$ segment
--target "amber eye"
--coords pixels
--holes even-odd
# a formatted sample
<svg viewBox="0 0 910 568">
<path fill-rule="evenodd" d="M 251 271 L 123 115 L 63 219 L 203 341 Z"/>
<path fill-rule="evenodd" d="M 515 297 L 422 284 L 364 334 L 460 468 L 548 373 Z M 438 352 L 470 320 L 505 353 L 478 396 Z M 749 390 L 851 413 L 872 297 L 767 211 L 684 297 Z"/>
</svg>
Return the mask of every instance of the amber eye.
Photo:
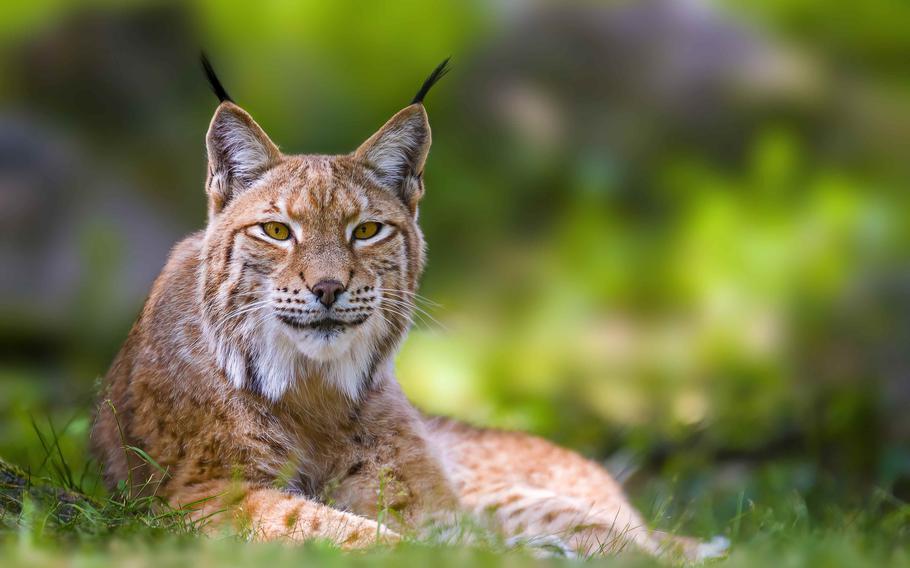
<svg viewBox="0 0 910 568">
<path fill-rule="evenodd" d="M 276 240 L 283 241 L 288 239 L 290 235 L 290 230 L 288 226 L 279 222 L 268 222 L 261 225 L 264 232 L 270 237 Z"/>
<path fill-rule="evenodd" d="M 360 224 L 354 229 L 353 236 L 355 239 L 362 240 L 369 239 L 377 234 L 382 226 L 380 223 L 369 221 Z"/>
</svg>

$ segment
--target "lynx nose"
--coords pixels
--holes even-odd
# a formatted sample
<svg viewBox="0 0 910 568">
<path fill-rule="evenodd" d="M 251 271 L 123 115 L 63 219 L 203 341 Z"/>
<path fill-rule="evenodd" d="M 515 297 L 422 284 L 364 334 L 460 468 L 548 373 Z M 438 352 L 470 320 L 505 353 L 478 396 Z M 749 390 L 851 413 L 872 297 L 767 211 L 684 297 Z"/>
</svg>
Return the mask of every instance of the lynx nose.
<svg viewBox="0 0 910 568">
<path fill-rule="evenodd" d="M 336 301 L 338 295 L 345 289 L 343 284 L 337 280 L 331 279 L 327 279 L 319 282 L 310 289 L 324 306 L 329 307 Z"/>
</svg>

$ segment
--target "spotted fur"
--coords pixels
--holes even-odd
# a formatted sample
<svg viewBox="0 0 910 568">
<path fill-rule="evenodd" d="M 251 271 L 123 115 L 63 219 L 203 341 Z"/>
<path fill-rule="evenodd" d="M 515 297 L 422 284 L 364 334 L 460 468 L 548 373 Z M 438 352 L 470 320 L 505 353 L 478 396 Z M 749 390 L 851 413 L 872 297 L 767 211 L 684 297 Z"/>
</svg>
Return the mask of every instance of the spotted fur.
<svg viewBox="0 0 910 568">
<path fill-rule="evenodd" d="M 657 554 L 663 544 L 628 503 L 616 482 L 600 467 L 571 452 L 523 434 L 474 429 L 453 421 L 423 417 L 404 397 L 393 374 L 393 358 L 410 325 L 418 281 L 425 263 L 425 243 L 417 222 L 418 204 L 424 192 L 422 173 L 432 139 L 426 113 L 420 101 L 402 109 L 351 155 L 285 155 L 225 93 L 208 129 L 208 224 L 176 246 L 107 376 L 92 439 L 111 485 L 126 481 L 135 493 L 157 493 L 217 527 L 230 523 L 259 539 L 327 538 L 344 547 L 360 547 L 458 511 L 475 514 L 511 538 L 555 538 L 576 552 L 614 551 L 630 545 Z M 323 304 L 313 287 L 327 281 L 337 282 L 341 289 L 332 305 Z M 383 224 L 375 236 L 362 242 L 352 238 L 353 228 L 366 220 Z M 267 222 L 283 222 L 291 231 L 286 241 L 271 239 L 262 227 Z M 393 510 L 391 528 L 376 526 L 383 509 Z M 132 447 L 140 448 L 166 472 L 149 464 Z"/>
</svg>

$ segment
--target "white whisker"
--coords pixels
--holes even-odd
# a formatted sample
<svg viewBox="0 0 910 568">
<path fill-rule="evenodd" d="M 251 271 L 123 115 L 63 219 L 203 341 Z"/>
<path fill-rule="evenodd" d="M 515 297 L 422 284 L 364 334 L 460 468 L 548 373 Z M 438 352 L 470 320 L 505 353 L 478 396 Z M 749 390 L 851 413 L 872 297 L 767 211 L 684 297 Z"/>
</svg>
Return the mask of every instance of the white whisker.
<svg viewBox="0 0 910 568">
<path fill-rule="evenodd" d="M 425 317 L 431 321 L 434 324 L 445 330 L 448 328 L 427 311 L 407 299 L 385 296 L 383 300 L 401 309 L 412 310 L 416 313 L 417 317 L 421 319 Z"/>
</svg>

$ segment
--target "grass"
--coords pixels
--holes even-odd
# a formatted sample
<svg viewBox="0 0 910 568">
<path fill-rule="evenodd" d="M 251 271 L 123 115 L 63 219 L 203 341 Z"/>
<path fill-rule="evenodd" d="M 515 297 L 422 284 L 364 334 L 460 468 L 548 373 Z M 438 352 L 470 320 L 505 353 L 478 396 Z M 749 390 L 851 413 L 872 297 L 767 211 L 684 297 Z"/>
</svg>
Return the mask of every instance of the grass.
<svg viewBox="0 0 910 568">
<path fill-rule="evenodd" d="M 511 548 L 489 535 L 480 535 L 472 528 L 473 544 L 443 545 L 428 540 L 410 540 L 398 546 L 344 553 L 326 542 L 311 542 L 299 545 L 248 543 L 241 534 L 205 537 L 183 512 L 170 509 L 155 497 L 135 498 L 124 489 L 108 495 L 97 489 L 97 470 L 85 464 L 80 469 L 71 466 L 60 447 L 66 445 L 67 428 L 34 425 L 35 435 L 43 457 L 30 474 L 0 461 L 0 558 L 2 567 L 71 566 L 251 566 L 387 567 L 509 566 L 660 566 L 669 564 L 629 551 L 615 557 L 601 557 L 582 560 L 562 558 L 543 548 Z M 830 487 L 819 497 L 817 488 L 801 487 L 796 480 L 807 477 L 804 470 L 773 463 L 763 470 L 754 469 L 736 483 L 741 488 L 735 493 L 699 479 L 685 481 L 656 478 L 632 492 L 640 509 L 649 516 L 651 527 L 704 538 L 720 534 L 732 542 L 728 557 L 708 562 L 713 566 L 733 567 L 774 565 L 778 568 L 802 566 L 910 566 L 910 504 L 897 500 L 889 491 L 875 490 L 848 508 L 842 504 L 848 500 Z M 714 472 L 717 477 L 728 478 L 729 474 Z"/>
<path fill-rule="evenodd" d="M 523 551 L 500 551 L 471 547 L 445 547 L 408 543 L 392 549 L 379 549 L 353 553 L 342 552 L 324 543 L 310 543 L 298 546 L 247 543 L 231 538 L 215 539 L 172 535 L 164 538 L 151 538 L 140 531 L 129 537 L 118 537 L 90 542 L 65 542 L 37 538 L 27 532 L 11 535 L 0 544 L 0 554 L 6 567 L 67 566 L 203 566 L 267 566 L 274 568 L 297 566 L 387 566 L 391 567 L 428 566 L 443 568 L 450 566 L 577 566 L 579 561 L 556 558 L 535 558 Z M 850 530 L 832 530 L 768 538 L 759 536 L 736 543 L 729 557 L 710 564 L 727 567 L 774 565 L 779 568 L 794 566 L 858 567 L 865 566 L 910 566 L 910 555 L 905 544 L 890 542 L 886 539 Z M 658 561 L 635 554 L 626 554 L 619 557 L 590 559 L 583 563 L 592 566 L 661 566 Z"/>
<path fill-rule="evenodd" d="M 660 566 L 662 562 L 631 552 L 615 557 L 578 560 L 555 557 L 540 558 L 540 549 L 510 550 L 493 541 L 463 546 L 446 546 L 413 540 L 393 548 L 383 547 L 357 552 L 343 552 L 322 541 L 296 545 L 250 543 L 235 534 L 204 538 L 181 512 L 163 508 L 154 498 L 128 499 L 121 495 L 98 498 L 71 497 L 74 489 L 51 477 L 37 479 L 14 469 L 27 483 L 11 484 L 9 475 L 0 480 L 0 496 L 4 497 L 0 523 L 0 555 L 4 567 L 69 566 L 219 566 L 267 566 L 277 568 L 296 566 L 343 567 L 478 566 L 575 566 L 581 563 L 592 566 Z M 769 507 L 739 500 L 739 512 L 725 523 L 722 532 L 733 541 L 730 556 L 709 563 L 726 567 L 753 566 L 910 566 L 910 507 L 881 492 L 864 508 L 845 511 L 832 508 L 816 518 L 794 499 L 783 499 Z M 51 470 L 61 472 L 66 480 L 72 478 L 58 467 Z M 663 505 L 654 514 L 663 515 Z"/>
</svg>

